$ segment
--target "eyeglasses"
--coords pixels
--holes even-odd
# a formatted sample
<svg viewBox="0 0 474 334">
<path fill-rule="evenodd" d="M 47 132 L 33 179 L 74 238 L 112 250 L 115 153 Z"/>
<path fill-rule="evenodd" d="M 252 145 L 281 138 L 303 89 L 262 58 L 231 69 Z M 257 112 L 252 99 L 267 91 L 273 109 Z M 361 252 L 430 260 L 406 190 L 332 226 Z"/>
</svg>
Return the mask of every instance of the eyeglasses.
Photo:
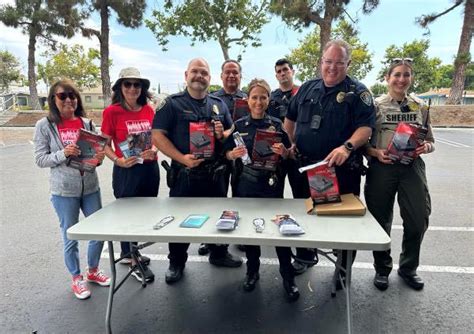
<svg viewBox="0 0 474 334">
<path fill-rule="evenodd" d="M 124 80 L 123 85 L 125 88 L 129 88 L 133 86 L 135 88 L 141 88 L 142 86 L 141 82 L 135 82 L 125 81 Z"/>
<path fill-rule="evenodd" d="M 341 68 L 346 66 L 346 62 L 344 61 L 335 61 L 328 59 L 323 58 L 323 64 L 330 67 L 330 66 L 335 65 L 337 67 Z"/>
<path fill-rule="evenodd" d="M 77 98 L 74 92 L 59 92 L 61 93 L 56 93 L 55 96 L 62 101 L 66 100 L 66 98 L 69 98 L 71 100 L 75 100 Z"/>
<path fill-rule="evenodd" d="M 402 64 L 406 62 L 407 63 L 411 64 L 413 62 L 413 58 L 394 58 L 392 61 L 393 64 Z"/>
</svg>

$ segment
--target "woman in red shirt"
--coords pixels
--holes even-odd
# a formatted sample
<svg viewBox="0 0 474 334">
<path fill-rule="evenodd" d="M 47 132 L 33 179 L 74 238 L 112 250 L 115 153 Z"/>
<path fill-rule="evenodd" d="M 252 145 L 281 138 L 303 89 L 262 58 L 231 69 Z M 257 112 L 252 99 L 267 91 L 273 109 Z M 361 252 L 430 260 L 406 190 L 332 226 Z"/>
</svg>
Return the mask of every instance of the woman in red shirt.
<svg viewBox="0 0 474 334">
<path fill-rule="evenodd" d="M 151 126 L 155 111 L 147 104 L 150 97 L 148 90 L 150 85 L 149 80 L 141 77 L 140 73 L 136 68 L 130 67 L 121 70 L 119 77 L 113 86 L 112 104 L 104 110 L 101 133 L 110 140 L 105 150 L 106 154 L 114 163 L 112 186 L 115 198 L 132 197 L 157 197 L 160 178 L 157 160 L 157 149 L 151 145 Z M 132 263 L 130 242 L 121 242 L 121 263 L 131 264 L 132 275 L 142 282 L 142 274 L 138 267 Z M 136 253 L 141 262 L 146 282 L 154 281 L 154 275 L 148 267 L 150 259 L 139 254 L 137 249 Z"/>
</svg>

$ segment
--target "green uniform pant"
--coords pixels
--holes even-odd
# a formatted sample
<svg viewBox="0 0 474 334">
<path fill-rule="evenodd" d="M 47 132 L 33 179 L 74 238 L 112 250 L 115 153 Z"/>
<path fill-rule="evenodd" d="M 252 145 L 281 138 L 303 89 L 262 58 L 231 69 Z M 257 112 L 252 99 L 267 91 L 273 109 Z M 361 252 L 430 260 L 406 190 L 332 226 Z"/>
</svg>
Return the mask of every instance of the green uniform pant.
<svg viewBox="0 0 474 334">
<path fill-rule="evenodd" d="M 393 211 L 395 195 L 398 194 L 397 198 L 400 209 L 400 214 L 403 221 L 403 238 L 399 264 L 400 270 L 409 275 L 415 274 L 419 264 L 420 250 L 424 233 L 428 227 L 431 210 L 431 203 L 427 185 L 424 161 L 418 158 L 409 166 L 398 164 L 389 165 L 383 164 L 374 159 L 370 163 L 366 178 L 365 191 L 365 197 L 368 209 L 386 232 L 390 236 L 393 217 Z M 394 266 L 389 250 L 385 251 L 373 251 L 374 266 L 377 273 L 388 276 Z"/>
</svg>

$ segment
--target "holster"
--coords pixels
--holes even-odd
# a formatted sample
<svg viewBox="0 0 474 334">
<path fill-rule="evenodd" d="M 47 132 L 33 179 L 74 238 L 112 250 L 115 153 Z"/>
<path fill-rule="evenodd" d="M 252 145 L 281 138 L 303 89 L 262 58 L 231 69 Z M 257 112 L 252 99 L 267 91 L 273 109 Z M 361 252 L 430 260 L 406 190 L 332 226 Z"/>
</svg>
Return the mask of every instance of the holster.
<svg viewBox="0 0 474 334">
<path fill-rule="evenodd" d="M 361 175 L 366 175 L 368 168 L 364 165 L 363 161 L 363 157 L 362 148 L 350 153 L 350 155 L 346 162 L 341 166 L 352 171 L 356 171 L 357 172 Z"/>
<path fill-rule="evenodd" d="M 167 185 L 169 188 L 173 188 L 175 186 L 177 177 L 178 170 L 176 168 L 172 168 L 167 161 L 163 160 L 161 163 L 166 172 L 166 177 Z"/>
</svg>

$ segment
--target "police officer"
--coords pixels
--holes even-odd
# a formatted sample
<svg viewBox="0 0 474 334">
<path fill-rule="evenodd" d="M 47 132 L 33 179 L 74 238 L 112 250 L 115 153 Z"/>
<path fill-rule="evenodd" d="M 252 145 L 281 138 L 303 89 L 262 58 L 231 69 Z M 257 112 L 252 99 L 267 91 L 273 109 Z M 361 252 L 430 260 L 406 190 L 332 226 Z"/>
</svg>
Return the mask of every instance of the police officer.
<svg viewBox="0 0 474 334">
<path fill-rule="evenodd" d="M 268 115 L 278 118 L 283 122 L 286 115 L 290 100 L 298 91 L 299 87 L 294 84 L 294 76 L 295 72 L 292 63 L 287 59 L 283 58 L 276 61 L 275 66 L 275 76 L 279 83 L 279 88 L 275 90 L 271 93 L 271 98 L 268 110 Z M 307 198 L 306 191 L 302 190 L 298 181 L 300 177 L 297 164 L 293 159 L 287 159 L 283 164 L 292 190 L 293 198 Z M 317 255 L 314 249 L 296 248 L 296 258 L 293 264 L 295 274 L 299 275 L 303 273 L 316 262 Z M 297 259 L 299 259 L 306 261 L 305 264 Z"/>
<path fill-rule="evenodd" d="M 247 154 L 251 154 L 254 144 L 254 140 L 258 129 L 282 133 L 282 142 L 273 144 L 272 151 L 285 159 L 289 158 L 291 144 L 280 120 L 270 116 L 265 113 L 269 104 L 270 88 L 266 80 L 254 79 L 249 83 L 249 104 L 250 114 L 236 121 L 234 132 L 238 131 L 244 140 L 245 146 L 236 146 L 231 137 L 225 143 L 226 157 L 233 162 L 235 166 L 233 170 L 234 190 L 233 197 L 240 197 L 283 198 L 284 182 L 283 174 L 279 168 L 274 171 L 258 169 L 252 164 L 244 164 L 240 158 Z M 291 249 L 287 247 L 275 247 L 280 264 L 280 272 L 283 278 L 283 284 L 288 300 L 293 301 L 299 299 L 299 292 L 294 280 L 294 274 L 291 262 Z M 259 278 L 260 257 L 261 253 L 260 246 L 246 245 L 245 249 L 247 258 L 247 272 L 243 287 L 245 291 L 253 291 Z"/>
<path fill-rule="evenodd" d="M 310 80 L 302 85 L 295 97 L 291 99 L 285 121 L 285 128 L 296 147 L 299 165 L 306 165 L 323 160 L 327 160 L 330 166 L 335 166 L 341 194 L 352 193 L 359 195 L 360 189 L 361 174 L 356 165 L 361 164 L 362 156 L 357 154 L 358 149 L 367 143 L 371 135 L 374 124 L 375 114 L 371 94 L 363 84 L 347 76 L 348 67 L 351 61 L 351 48 L 345 41 L 335 40 L 327 43 L 323 49 L 321 64 L 321 72 L 322 78 Z M 310 197 L 308 181 L 305 174 L 301 174 L 299 181 L 303 197 Z M 347 258 L 343 256 L 343 266 Z"/>
<path fill-rule="evenodd" d="M 247 94 L 240 90 L 240 86 L 242 75 L 241 65 L 236 60 L 228 59 L 221 64 L 221 79 L 224 87 L 215 92 L 212 92 L 211 95 L 218 97 L 227 105 L 233 120 L 235 111 L 234 104 L 236 99 L 247 99 Z M 207 244 L 202 243 L 199 247 L 198 251 L 199 255 L 205 255 L 209 253 L 209 248 Z M 230 175 L 230 167 L 229 165 L 228 172 L 225 176 L 224 174 L 225 183 L 227 187 L 226 194 L 228 190 L 228 182 Z M 239 245 L 240 248 L 244 249 Z"/>
<path fill-rule="evenodd" d="M 415 150 L 418 155 L 434 152 L 434 140 L 427 108 L 421 99 L 407 94 L 413 79 L 412 59 L 395 59 L 389 68 L 385 78 L 388 85 L 388 93 L 374 100 L 377 112 L 375 133 L 367 150 L 370 159 L 365 188 L 365 198 L 369 210 L 388 234 L 390 235 L 393 216 L 393 207 L 396 193 L 404 226 L 402 248 L 400 256 L 398 273 L 409 286 L 416 290 L 421 290 L 424 286 L 424 282 L 416 273 L 419 262 L 421 244 L 425 232 L 428 227 L 431 204 L 427 183 L 424 163 L 421 157 L 416 158 L 411 165 L 405 165 L 398 163 L 393 163 L 387 154 L 387 147 L 399 122 L 404 122 L 427 127 L 428 131 L 424 143 Z M 375 272 L 374 285 L 381 290 L 387 290 L 389 283 L 388 277 L 393 266 L 390 250 L 373 252 Z"/>
<path fill-rule="evenodd" d="M 224 186 L 222 186 L 222 169 L 218 161 L 219 151 L 214 152 L 214 159 L 209 160 L 199 159 L 190 153 L 190 137 L 189 128 L 191 122 L 213 122 L 215 130 L 216 147 L 224 138 L 224 129 L 229 129 L 232 124 L 229 112 L 225 104 L 218 98 L 211 96 L 207 93 L 210 81 L 210 72 L 208 64 L 204 59 L 198 58 L 191 60 L 185 73 L 187 88 L 183 92 L 172 95 L 166 99 L 164 104 L 158 109 L 153 122 L 153 142 L 163 153 L 172 159 L 171 168 L 168 172 L 168 185 L 170 189 L 170 197 L 225 197 Z M 190 244 L 176 243 L 169 243 L 169 253 L 170 265 L 165 277 L 167 283 L 172 283 L 181 279 L 187 256 L 187 250 Z M 228 253 L 226 246 L 211 245 L 209 261 L 214 265 L 230 267 L 239 267 L 243 260 Z"/>
<path fill-rule="evenodd" d="M 236 99 L 247 99 L 247 94 L 240 90 L 240 86 L 242 75 L 242 69 L 240 64 L 235 60 L 229 59 L 224 62 L 221 67 L 221 79 L 223 84 L 223 88 L 210 94 L 220 98 L 227 106 L 230 112 L 233 120 L 234 118 L 234 103 Z"/>
</svg>

